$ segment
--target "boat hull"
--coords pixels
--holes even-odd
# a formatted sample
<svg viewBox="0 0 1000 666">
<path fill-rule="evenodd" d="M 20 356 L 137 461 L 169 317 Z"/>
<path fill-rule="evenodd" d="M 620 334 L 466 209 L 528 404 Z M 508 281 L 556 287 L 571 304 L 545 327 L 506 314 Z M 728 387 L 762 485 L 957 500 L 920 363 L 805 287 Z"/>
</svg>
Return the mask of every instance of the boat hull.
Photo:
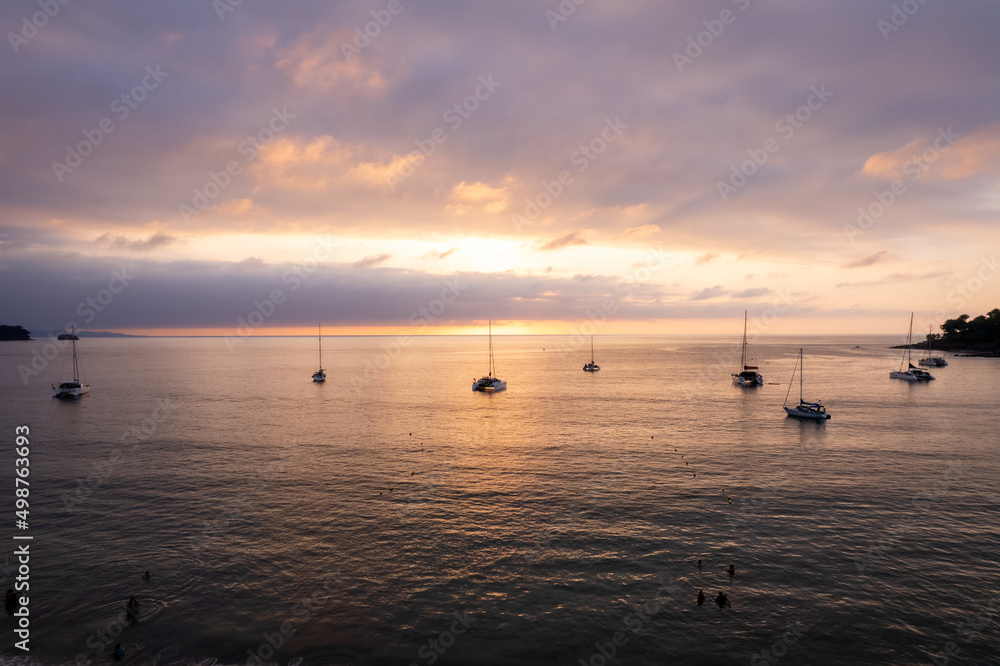
<svg viewBox="0 0 1000 666">
<path fill-rule="evenodd" d="M 81 385 L 83 386 L 72 388 L 57 388 L 53 390 L 53 398 L 70 399 L 79 397 L 90 392 L 90 385 Z"/>
<path fill-rule="evenodd" d="M 599 366 L 595 364 L 588 364 L 583 367 L 583 371 L 588 372 L 596 372 L 600 370 L 600 366 Z"/>
<path fill-rule="evenodd" d="M 948 365 L 947 361 L 943 358 L 939 357 L 928 357 L 930 358 L 925 358 L 918 361 L 919 365 L 927 367 L 944 367 Z"/>
<path fill-rule="evenodd" d="M 815 420 L 826 420 L 830 418 L 829 414 L 810 411 L 802 411 L 797 408 L 784 407 L 784 409 L 789 416 L 802 419 Z"/>
<path fill-rule="evenodd" d="M 889 373 L 890 378 L 900 379 L 902 380 L 915 382 L 919 380 L 916 376 L 906 372 L 900 372 L 894 371 Z"/>
<path fill-rule="evenodd" d="M 763 379 L 759 374 L 754 377 L 744 377 L 737 373 L 732 374 L 733 382 L 741 386 L 756 386 L 763 385 Z"/>
<path fill-rule="evenodd" d="M 471 389 L 475 392 L 483 392 L 492 393 L 506 390 L 508 384 L 504 381 L 495 378 L 491 380 L 487 379 L 481 379 L 474 382 Z"/>
<path fill-rule="evenodd" d="M 899 379 L 912 382 L 927 381 L 936 380 L 933 376 L 928 373 L 921 371 L 924 374 L 918 374 L 911 371 L 906 372 L 894 371 L 889 373 L 890 378 Z"/>
</svg>

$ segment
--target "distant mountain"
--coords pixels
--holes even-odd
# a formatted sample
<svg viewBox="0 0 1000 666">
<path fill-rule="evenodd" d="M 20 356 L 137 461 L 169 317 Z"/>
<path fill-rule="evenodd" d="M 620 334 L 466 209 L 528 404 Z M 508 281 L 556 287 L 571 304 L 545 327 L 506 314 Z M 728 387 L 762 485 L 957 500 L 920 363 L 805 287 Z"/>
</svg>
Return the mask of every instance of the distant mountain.
<svg viewBox="0 0 1000 666">
<path fill-rule="evenodd" d="M 8 341 L 11 340 L 30 340 L 31 338 L 30 332 L 20 326 L 0 325 L 0 340 Z"/>
<path fill-rule="evenodd" d="M 104 331 L 81 331 L 77 330 L 76 335 L 80 338 L 124 338 L 147 337 L 149 336 L 140 336 Z M 61 334 L 65 334 L 67 332 L 58 328 L 51 330 L 37 330 L 31 331 L 32 338 L 55 338 Z"/>
</svg>

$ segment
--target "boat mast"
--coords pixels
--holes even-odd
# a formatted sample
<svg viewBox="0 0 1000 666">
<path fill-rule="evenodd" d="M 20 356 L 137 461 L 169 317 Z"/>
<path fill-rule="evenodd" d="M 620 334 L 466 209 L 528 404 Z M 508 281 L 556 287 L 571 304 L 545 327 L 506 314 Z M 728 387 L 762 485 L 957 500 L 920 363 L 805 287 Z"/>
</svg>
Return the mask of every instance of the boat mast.
<svg viewBox="0 0 1000 666">
<path fill-rule="evenodd" d="M 803 351 L 800 347 L 799 371 L 800 377 L 800 405 L 803 401 L 803 384 L 804 372 L 803 355 Z"/>
<path fill-rule="evenodd" d="M 791 388 L 793 384 L 795 372 L 798 366 L 797 364 L 793 370 L 793 374 L 790 379 L 789 386 L 786 392 L 786 397 L 784 401 L 783 406 L 787 407 L 787 401 L 790 394 Z M 801 386 L 800 388 L 800 404 L 801 402 Z M 800 357 L 799 362 L 801 362 L 801 348 L 800 351 Z"/>
<path fill-rule="evenodd" d="M 907 341 L 907 370 L 911 364 L 911 349 L 910 347 L 912 343 L 912 326 L 914 314 L 915 313 L 911 312 L 911 318 Z"/>
<path fill-rule="evenodd" d="M 488 375 L 491 379 L 493 376 L 494 365 L 493 354 L 492 341 L 491 324 L 491 320 L 489 320 L 489 373 Z"/>
<path fill-rule="evenodd" d="M 76 342 L 75 327 L 72 327 L 72 335 L 73 369 L 73 381 L 79 383 L 80 379 L 79 377 L 78 360 L 75 342 Z"/>
<path fill-rule="evenodd" d="M 594 364 L 594 355 L 593 338 L 593 334 L 592 337 L 592 353 L 591 364 Z"/>
<path fill-rule="evenodd" d="M 322 355 L 321 332 L 321 322 L 318 325 L 318 332 L 319 354 L 319 367 L 322 371 Z"/>
<path fill-rule="evenodd" d="M 744 370 L 746 370 L 746 348 L 747 344 L 746 340 L 747 326 L 747 311 L 745 311 L 745 324 L 742 345 L 741 364 Z"/>
</svg>

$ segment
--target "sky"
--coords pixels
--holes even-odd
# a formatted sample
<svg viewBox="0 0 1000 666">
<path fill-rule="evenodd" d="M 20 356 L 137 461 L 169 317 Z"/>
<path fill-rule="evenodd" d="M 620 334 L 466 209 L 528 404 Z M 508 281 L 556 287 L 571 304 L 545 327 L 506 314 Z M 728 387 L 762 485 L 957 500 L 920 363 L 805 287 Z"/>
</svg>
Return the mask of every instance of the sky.
<svg viewBox="0 0 1000 666">
<path fill-rule="evenodd" d="M 329 334 L 478 333 L 491 318 L 498 333 L 740 333 L 745 311 L 759 334 L 904 333 L 912 311 L 919 331 L 965 312 L 975 316 L 1000 305 L 1000 66 L 1000 4 L 977 1 L 627 0 L 254 2 L 230 0 L 172 2 L 17 0 L 0 7 L 0 308 L 0 323 L 35 329 L 77 328 L 163 335 L 306 334 L 321 321 Z"/>
</svg>

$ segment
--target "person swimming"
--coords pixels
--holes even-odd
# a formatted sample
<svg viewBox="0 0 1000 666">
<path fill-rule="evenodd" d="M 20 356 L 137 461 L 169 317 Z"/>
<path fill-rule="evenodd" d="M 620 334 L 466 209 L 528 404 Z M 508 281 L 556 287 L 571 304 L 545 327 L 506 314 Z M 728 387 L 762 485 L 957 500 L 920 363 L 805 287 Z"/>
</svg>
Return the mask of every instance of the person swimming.
<svg viewBox="0 0 1000 666">
<path fill-rule="evenodd" d="M 111 653 L 115 660 L 120 660 L 124 656 L 125 652 L 124 648 L 119 643 L 115 645 L 114 651 Z"/>
<path fill-rule="evenodd" d="M 697 596 L 697 602 L 698 606 L 702 606 L 705 600 L 705 596 L 702 590 L 699 590 L 699 592 Z"/>
<path fill-rule="evenodd" d="M 718 595 L 715 600 L 720 609 L 727 607 L 731 608 L 731 605 L 728 599 L 724 593 L 720 591 Z"/>
<path fill-rule="evenodd" d="M 730 577 L 733 577 L 735 574 L 735 570 L 734 565 L 731 564 L 728 568 L 727 570 L 729 574 Z"/>
<path fill-rule="evenodd" d="M 151 576 L 150 572 L 147 570 L 144 574 L 143 579 L 147 581 L 150 580 Z"/>
<path fill-rule="evenodd" d="M 697 568 L 702 569 L 702 561 L 703 560 L 699 559 L 696 564 Z"/>
<path fill-rule="evenodd" d="M 139 603 L 133 595 L 128 601 L 126 610 L 127 612 L 127 616 L 134 621 L 137 620 L 140 608 Z"/>
</svg>

